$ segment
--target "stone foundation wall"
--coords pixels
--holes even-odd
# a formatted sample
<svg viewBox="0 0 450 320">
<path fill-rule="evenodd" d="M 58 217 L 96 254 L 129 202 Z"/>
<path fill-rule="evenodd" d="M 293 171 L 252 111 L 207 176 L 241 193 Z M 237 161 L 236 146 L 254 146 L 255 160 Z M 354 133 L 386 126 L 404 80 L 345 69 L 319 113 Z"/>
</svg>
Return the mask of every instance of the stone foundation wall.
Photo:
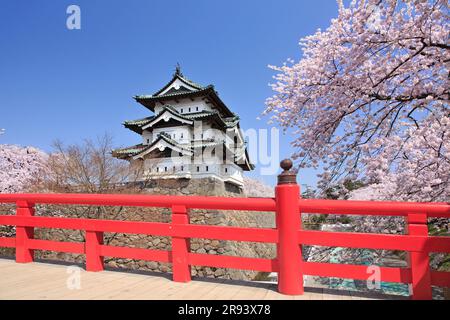
<svg viewBox="0 0 450 320">
<path fill-rule="evenodd" d="M 36 214 L 46 216 L 83 217 L 132 221 L 171 222 L 171 211 L 165 208 L 101 207 L 36 206 Z M 245 196 L 243 191 L 235 187 L 231 188 L 220 181 L 212 178 L 193 180 L 163 180 L 153 181 L 147 186 L 145 193 L 149 194 L 170 195 L 199 195 L 233 197 L 241 197 Z M 274 213 L 207 210 L 192 210 L 189 215 L 191 224 L 271 228 L 275 226 L 275 220 Z M 275 244 L 239 242 L 209 239 L 191 239 L 190 243 L 191 251 L 197 253 L 262 258 L 275 258 Z M 105 244 L 116 246 L 121 246 L 159 250 L 171 250 L 171 237 L 165 237 L 141 235 L 137 234 L 104 233 Z M 163 272 L 171 272 L 171 264 L 147 261 L 105 257 L 105 266 L 112 268 L 117 268 Z M 251 280 L 257 276 L 259 272 L 196 266 L 192 266 L 192 276 L 247 280 Z M 35 237 L 41 239 L 49 239 L 59 241 L 84 241 L 84 232 L 77 231 L 46 229 L 36 228 Z M 79 255 L 42 251 L 36 251 L 36 258 L 61 260 L 84 264 L 84 255 Z"/>
</svg>

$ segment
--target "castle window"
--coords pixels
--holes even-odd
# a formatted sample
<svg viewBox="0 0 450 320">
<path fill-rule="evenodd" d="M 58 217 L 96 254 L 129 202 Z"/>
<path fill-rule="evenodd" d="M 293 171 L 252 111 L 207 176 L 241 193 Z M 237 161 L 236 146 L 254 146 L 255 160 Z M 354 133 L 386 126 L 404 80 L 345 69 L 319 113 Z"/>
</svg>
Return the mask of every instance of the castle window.
<svg viewBox="0 0 450 320">
<path fill-rule="evenodd" d="M 181 171 L 184 171 L 184 167 L 182 165 L 181 167 Z"/>
<path fill-rule="evenodd" d="M 179 157 L 182 157 L 183 154 L 180 152 L 179 153 Z"/>
<path fill-rule="evenodd" d="M 207 165 L 206 167 L 206 171 L 208 172 L 209 171 L 209 167 Z"/>
<path fill-rule="evenodd" d="M 200 110 L 198 109 L 200 108 L 196 107 L 196 111 Z"/>
<path fill-rule="evenodd" d="M 165 171 L 166 173 L 167 171 L 167 167 L 164 167 Z"/>
<path fill-rule="evenodd" d="M 185 138 L 184 137 L 183 133 L 181 133 L 181 139 Z"/>
<path fill-rule="evenodd" d="M 188 111 L 191 112 L 191 108 L 189 108 Z"/>
<path fill-rule="evenodd" d="M 228 173 L 228 168 L 225 168 L 225 173 Z"/>
<path fill-rule="evenodd" d="M 183 113 L 183 108 L 181 108 L 181 113 Z"/>
<path fill-rule="evenodd" d="M 147 139 L 147 144 L 151 143 L 150 142 L 150 139 Z"/>
<path fill-rule="evenodd" d="M 159 167 L 155 168 L 157 169 L 157 172 L 159 172 Z"/>
<path fill-rule="evenodd" d="M 201 167 L 197 166 L 197 172 L 201 171 L 200 170 L 200 168 Z"/>
<path fill-rule="evenodd" d="M 177 171 L 176 170 L 176 168 L 177 167 L 173 166 L 173 172 Z"/>
</svg>

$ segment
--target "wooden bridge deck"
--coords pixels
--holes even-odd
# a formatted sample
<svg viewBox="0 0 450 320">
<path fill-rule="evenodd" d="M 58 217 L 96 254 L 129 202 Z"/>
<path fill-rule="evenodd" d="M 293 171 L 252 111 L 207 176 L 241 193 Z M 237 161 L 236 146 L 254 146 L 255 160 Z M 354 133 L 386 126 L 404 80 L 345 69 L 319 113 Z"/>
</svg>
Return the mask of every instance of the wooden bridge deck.
<svg viewBox="0 0 450 320">
<path fill-rule="evenodd" d="M 67 285 L 68 280 L 71 275 L 68 271 L 67 265 L 34 262 L 26 264 L 16 264 L 14 260 L 0 259 L 0 299 L 20 299 L 69 299 L 146 299 L 169 300 L 175 299 L 186 300 L 247 300 L 274 300 L 278 299 L 319 300 L 377 299 L 390 297 L 339 290 L 332 290 L 320 288 L 305 288 L 305 294 L 300 296 L 287 296 L 279 294 L 276 290 L 276 285 L 269 283 L 250 282 L 227 280 L 197 278 L 189 283 L 177 283 L 170 280 L 171 274 L 141 273 L 135 273 L 120 271 L 87 272 L 80 268 L 80 289 L 69 289 Z"/>
</svg>

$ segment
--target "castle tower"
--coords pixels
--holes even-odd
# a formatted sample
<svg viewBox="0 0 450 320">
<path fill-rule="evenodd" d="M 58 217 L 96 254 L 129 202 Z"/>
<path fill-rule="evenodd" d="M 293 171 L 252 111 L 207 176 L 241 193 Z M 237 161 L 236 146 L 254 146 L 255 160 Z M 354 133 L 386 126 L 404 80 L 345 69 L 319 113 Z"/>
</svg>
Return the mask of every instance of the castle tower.
<svg viewBox="0 0 450 320">
<path fill-rule="evenodd" d="M 202 86 L 187 79 L 181 72 L 178 64 L 171 80 L 162 88 L 152 95 L 145 95 L 135 96 L 134 99 L 154 114 L 140 120 L 124 121 L 123 125 L 141 136 L 141 143 L 127 148 L 113 150 L 113 157 L 126 160 L 143 167 L 142 179 L 148 180 L 155 179 L 190 179 L 213 178 L 225 183 L 243 187 L 243 171 L 253 170 L 254 166 L 250 163 L 246 146 L 239 123 L 239 117 L 229 109 L 219 97 L 213 85 Z"/>
</svg>

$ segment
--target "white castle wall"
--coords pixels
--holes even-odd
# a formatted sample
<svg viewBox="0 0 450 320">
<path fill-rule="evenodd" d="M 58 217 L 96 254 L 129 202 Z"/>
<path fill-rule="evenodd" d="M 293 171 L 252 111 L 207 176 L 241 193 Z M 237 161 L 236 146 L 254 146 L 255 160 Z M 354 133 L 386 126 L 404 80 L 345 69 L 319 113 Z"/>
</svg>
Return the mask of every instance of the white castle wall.
<svg viewBox="0 0 450 320">
<path fill-rule="evenodd" d="M 206 102 L 198 98 L 193 101 L 190 99 L 183 99 L 178 102 L 173 101 L 172 104 L 169 102 L 167 103 L 171 105 L 181 114 L 186 114 L 199 112 L 204 111 L 212 111 L 211 105 L 207 104 L 206 103 Z M 155 114 L 159 114 L 163 109 L 163 105 L 157 104 L 159 105 L 156 105 L 154 110 Z"/>
</svg>

